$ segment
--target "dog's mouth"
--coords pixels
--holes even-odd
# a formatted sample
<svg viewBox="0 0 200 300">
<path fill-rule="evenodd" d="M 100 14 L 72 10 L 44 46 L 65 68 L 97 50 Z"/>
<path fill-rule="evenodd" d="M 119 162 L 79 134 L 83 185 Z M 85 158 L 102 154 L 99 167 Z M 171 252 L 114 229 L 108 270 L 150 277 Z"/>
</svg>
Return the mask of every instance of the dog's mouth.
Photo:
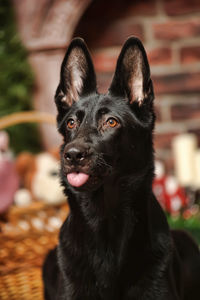
<svg viewBox="0 0 200 300">
<path fill-rule="evenodd" d="M 82 165 L 80 164 L 75 165 L 71 164 L 70 166 L 68 162 L 64 160 L 64 164 L 62 168 L 63 174 L 69 186 L 70 186 L 78 190 L 88 190 L 88 189 L 92 190 L 97 189 L 110 174 L 112 169 L 110 165 L 108 165 L 102 158 L 101 160 L 98 156 L 98 159 L 91 161 L 91 160 L 86 163 Z"/>
<path fill-rule="evenodd" d="M 88 180 L 89 179 L 89 175 L 85 173 L 79 172 L 71 172 L 73 173 L 68 173 L 67 175 L 67 179 L 69 184 L 74 187 L 80 187 L 84 185 Z"/>
</svg>

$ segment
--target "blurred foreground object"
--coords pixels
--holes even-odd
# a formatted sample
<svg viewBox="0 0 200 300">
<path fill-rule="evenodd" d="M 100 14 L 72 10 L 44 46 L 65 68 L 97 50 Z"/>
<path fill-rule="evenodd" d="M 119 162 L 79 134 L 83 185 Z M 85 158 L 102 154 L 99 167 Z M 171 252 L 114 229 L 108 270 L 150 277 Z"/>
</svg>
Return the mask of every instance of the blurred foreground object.
<svg viewBox="0 0 200 300">
<path fill-rule="evenodd" d="M 59 178 L 60 163 L 59 162 L 59 150 L 53 150 L 41 153 L 34 155 L 28 152 L 24 152 L 19 155 L 16 160 L 16 168 L 20 178 L 21 182 L 22 189 L 18 191 L 15 196 L 15 204 L 21 206 L 28 205 L 30 201 L 29 198 L 36 201 L 40 201 L 44 202 L 48 204 L 58 204 L 66 202 L 66 196 L 64 196 L 63 189 L 61 186 Z M 27 194 L 30 193 L 30 196 Z"/>
<path fill-rule="evenodd" d="M 15 169 L 15 165 L 11 154 L 9 150 L 9 139 L 8 134 L 4 131 L 0 131 L 0 213 L 2 213 L 6 211 L 11 204 L 12 204 L 14 195 L 19 186 L 19 181 L 17 173 Z"/>
</svg>

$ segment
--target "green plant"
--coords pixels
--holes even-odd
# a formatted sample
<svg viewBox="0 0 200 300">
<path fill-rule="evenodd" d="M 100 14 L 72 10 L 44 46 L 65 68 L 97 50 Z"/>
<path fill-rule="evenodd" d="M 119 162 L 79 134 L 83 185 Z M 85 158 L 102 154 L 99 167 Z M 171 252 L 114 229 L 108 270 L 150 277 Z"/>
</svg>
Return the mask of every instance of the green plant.
<svg viewBox="0 0 200 300">
<path fill-rule="evenodd" d="M 29 110 L 32 108 L 31 101 L 31 96 L 33 84 L 33 74 L 27 61 L 27 53 L 22 45 L 16 30 L 15 19 L 11 4 L 9 1 L 0 0 L 0 74 L 0 117 L 10 114 L 14 112 Z M 28 150 L 36 153 L 40 148 L 40 144 L 38 130 L 35 124 L 22 124 L 8 128 L 7 130 L 10 136 L 12 150 L 17 153 L 23 150 Z"/>
<path fill-rule="evenodd" d="M 168 222 L 171 228 L 176 229 L 182 229 L 187 231 L 190 232 L 195 239 L 198 243 L 200 246 L 200 220 L 199 215 L 197 216 L 191 216 L 190 218 L 186 219 L 185 220 L 182 216 L 176 217 L 168 216 Z"/>
</svg>

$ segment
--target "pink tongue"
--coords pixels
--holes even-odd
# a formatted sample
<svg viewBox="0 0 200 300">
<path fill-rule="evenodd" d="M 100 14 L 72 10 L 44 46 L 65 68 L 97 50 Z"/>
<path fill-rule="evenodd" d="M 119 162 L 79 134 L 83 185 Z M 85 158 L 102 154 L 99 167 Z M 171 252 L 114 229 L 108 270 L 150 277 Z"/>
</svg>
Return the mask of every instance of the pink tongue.
<svg viewBox="0 0 200 300">
<path fill-rule="evenodd" d="M 79 187 L 86 183 L 89 177 L 90 176 L 84 173 L 74 173 L 76 172 L 67 174 L 67 179 L 70 185 L 74 186 L 75 187 Z"/>
</svg>

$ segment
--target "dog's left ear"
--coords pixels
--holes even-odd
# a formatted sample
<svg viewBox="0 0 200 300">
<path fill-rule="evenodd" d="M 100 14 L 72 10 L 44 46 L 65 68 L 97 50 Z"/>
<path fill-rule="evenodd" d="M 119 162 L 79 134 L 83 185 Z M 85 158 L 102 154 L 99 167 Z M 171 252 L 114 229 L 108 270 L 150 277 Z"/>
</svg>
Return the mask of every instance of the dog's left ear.
<svg viewBox="0 0 200 300">
<path fill-rule="evenodd" d="M 109 89 L 109 93 L 117 97 L 121 97 L 128 98 L 129 103 L 131 104 L 137 101 L 139 105 L 141 105 L 148 100 L 152 101 L 154 96 L 153 91 L 152 82 L 150 76 L 150 70 L 145 50 L 140 40 L 135 37 L 130 37 L 125 43 L 122 49 L 118 59 L 116 68 L 114 76 L 111 85 Z"/>
</svg>

